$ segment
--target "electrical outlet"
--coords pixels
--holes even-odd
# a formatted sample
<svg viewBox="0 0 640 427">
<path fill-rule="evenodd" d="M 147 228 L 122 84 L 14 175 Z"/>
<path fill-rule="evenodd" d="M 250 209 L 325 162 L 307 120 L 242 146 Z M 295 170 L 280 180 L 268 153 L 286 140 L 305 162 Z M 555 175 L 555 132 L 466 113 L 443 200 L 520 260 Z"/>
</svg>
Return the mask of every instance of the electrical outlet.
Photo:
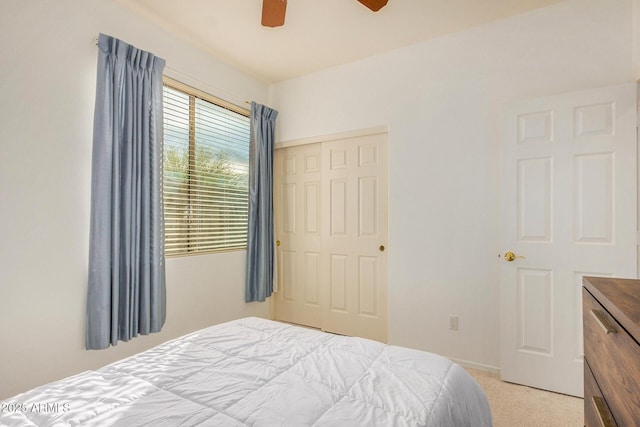
<svg viewBox="0 0 640 427">
<path fill-rule="evenodd" d="M 457 331 L 458 329 L 458 316 L 456 315 L 450 315 L 449 318 L 449 329 Z"/>
</svg>

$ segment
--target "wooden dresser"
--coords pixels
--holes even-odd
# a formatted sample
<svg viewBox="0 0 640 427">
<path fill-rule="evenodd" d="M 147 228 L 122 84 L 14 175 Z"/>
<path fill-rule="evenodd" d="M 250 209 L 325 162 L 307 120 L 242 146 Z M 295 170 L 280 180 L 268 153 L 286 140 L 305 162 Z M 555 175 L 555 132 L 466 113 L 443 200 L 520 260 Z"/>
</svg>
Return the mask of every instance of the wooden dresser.
<svg viewBox="0 0 640 427">
<path fill-rule="evenodd" d="M 586 427 L 599 426 L 614 426 L 623 427 L 640 426 L 640 280 L 609 278 L 583 277 L 583 303 L 584 349 L 585 360 L 584 367 L 585 423 Z"/>
</svg>

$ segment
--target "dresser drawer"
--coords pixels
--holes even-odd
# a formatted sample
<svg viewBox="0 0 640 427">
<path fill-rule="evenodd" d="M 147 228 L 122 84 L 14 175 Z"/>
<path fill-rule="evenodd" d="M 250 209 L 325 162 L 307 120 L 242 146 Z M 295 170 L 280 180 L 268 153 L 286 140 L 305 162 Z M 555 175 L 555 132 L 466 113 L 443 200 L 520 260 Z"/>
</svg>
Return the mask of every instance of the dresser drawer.
<svg viewBox="0 0 640 427">
<path fill-rule="evenodd" d="M 592 296 L 589 292 L 583 289 L 583 304 L 584 348 L 585 358 L 616 422 L 621 426 L 640 426 L 640 348 L 636 342 L 610 315 Z"/>
<path fill-rule="evenodd" d="M 600 427 L 604 426 L 613 427 L 617 427 L 610 410 L 595 380 L 587 362 L 584 365 L 584 417 L 585 427 Z"/>
</svg>

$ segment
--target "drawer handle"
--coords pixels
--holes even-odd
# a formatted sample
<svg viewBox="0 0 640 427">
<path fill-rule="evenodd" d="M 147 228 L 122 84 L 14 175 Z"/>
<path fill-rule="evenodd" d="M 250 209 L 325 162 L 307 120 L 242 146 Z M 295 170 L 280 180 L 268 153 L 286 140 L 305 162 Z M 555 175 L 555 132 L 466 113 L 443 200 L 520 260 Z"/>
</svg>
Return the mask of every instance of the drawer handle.
<svg viewBox="0 0 640 427">
<path fill-rule="evenodd" d="M 591 311 L 592 316 L 596 319 L 597 322 L 606 333 L 607 334 L 612 334 L 617 332 L 616 328 L 610 324 L 608 320 L 599 310 L 593 309 Z"/>
<path fill-rule="evenodd" d="M 592 400 L 597 412 L 598 418 L 602 427 L 616 427 L 612 419 L 611 415 L 606 406 L 604 399 L 598 396 L 592 396 Z"/>
</svg>

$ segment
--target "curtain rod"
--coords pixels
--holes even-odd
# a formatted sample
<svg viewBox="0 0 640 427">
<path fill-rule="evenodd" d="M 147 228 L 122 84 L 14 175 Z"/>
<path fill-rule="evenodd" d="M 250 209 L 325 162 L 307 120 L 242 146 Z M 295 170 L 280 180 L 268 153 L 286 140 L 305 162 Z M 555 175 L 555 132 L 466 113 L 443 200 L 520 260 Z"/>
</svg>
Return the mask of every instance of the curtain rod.
<svg viewBox="0 0 640 427">
<path fill-rule="evenodd" d="M 189 76 L 171 67 L 167 66 L 164 67 L 174 72 L 182 75 L 192 80 L 194 80 L 198 82 L 206 84 L 208 86 L 205 82 L 201 82 L 201 81 L 195 78 Z M 100 36 L 93 36 L 93 41 L 96 46 L 98 45 L 99 37 Z M 247 100 L 244 100 L 244 104 L 251 105 L 251 102 Z"/>
</svg>

